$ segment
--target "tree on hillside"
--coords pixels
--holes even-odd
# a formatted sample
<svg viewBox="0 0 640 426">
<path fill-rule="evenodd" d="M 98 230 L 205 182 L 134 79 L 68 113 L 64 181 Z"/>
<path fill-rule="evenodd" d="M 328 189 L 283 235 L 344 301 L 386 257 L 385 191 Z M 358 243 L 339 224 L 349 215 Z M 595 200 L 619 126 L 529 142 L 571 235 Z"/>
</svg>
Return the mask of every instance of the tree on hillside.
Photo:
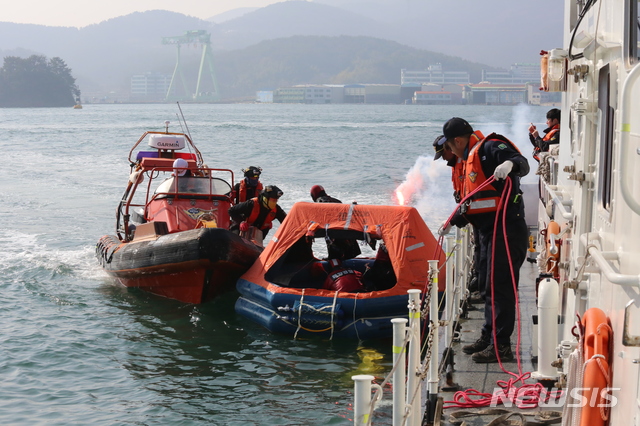
<svg viewBox="0 0 640 426">
<path fill-rule="evenodd" d="M 75 78 L 71 75 L 71 71 L 61 58 L 55 57 L 49 60 L 45 56 L 33 55 L 25 59 L 13 56 L 4 57 L 4 64 L 0 71 L 0 107 L 64 107 L 73 106 L 80 95 L 80 91 L 75 83 Z"/>
</svg>

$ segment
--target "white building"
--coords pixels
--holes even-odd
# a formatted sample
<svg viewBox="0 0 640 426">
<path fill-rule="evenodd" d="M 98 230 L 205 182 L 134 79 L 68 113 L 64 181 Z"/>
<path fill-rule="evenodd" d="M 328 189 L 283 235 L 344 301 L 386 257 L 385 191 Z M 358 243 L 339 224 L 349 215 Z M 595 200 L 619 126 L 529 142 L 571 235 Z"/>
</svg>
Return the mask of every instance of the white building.
<svg viewBox="0 0 640 426">
<path fill-rule="evenodd" d="M 428 83 L 451 84 L 466 84 L 470 83 L 470 77 L 468 72 L 464 71 L 443 71 L 441 64 L 431 65 L 427 70 L 413 70 L 401 69 L 401 84 L 414 83 L 421 84 Z"/>
<path fill-rule="evenodd" d="M 492 84 L 523 84 L 535 82 L 540 82 L 540 64 L 519 64 L 517 63 L 512 65 L 508 71 L 490 71 L 482 70 L 482 81 Z"/>
<path fill-rule="evenodd" d="M 131 87 L 130 100 L 135 101 L 164 101 L 171 81 L 171 75 L 167 74 L 153 73 L 149 72 L 144 74 L 133 75 L 131 79 Z"/>
<path fill-rule="evenodd" d="M 274 95 L 274 91 L 272 90 L 261 90 L 263 91 L 258 91 L 256 94 L 256 102 L 263 103 L 273 103 Z"/>
</svg>

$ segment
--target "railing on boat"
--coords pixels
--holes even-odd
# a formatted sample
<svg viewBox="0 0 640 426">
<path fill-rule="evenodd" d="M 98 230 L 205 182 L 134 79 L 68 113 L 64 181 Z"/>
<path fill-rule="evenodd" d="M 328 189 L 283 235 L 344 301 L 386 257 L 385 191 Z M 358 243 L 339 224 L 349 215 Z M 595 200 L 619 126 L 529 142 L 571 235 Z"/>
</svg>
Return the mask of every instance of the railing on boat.
<svg viewBox="0 0 640 426">
<path fill-rule="evenodd" d="M 132 172 L 126 189 L 116 210 L 116 231 L 121 240 L 129 240 L 133 237 L 129 231 L 129 223 L 132 209 L 137 208 L 143 208 L 142 217 L 146 216 L 146 210 L 151 202 L 162 197 L 176 197 L 181 196 L 193 198 L 204 198 L 212 200 L 216 199 L 220 200 L 231 201 L 230 194 L 233 188 L 233 170 L 227 169 L 202 167 L 197 170 L 203 176 L 193 177 L 176 177 L 171 181 L 166 189 L 162 189 L 162 183 L 154 192 L 151 185 L 161 179 L 168 179 L 162 172 L 172 172 L 172 168 L 159 167 L 146 170 L 139 169 Z M 194 179 L 206 180 L 206 184 L 195 189 L 182 188 L 179 181 L 196 180 Z M 136 203 L 133 200 L 138 188 L 144 181 L 145 174 L 148 178 L 142 187 L 146 188 L 143 202 Z M 230 181 L 216 176 L 216 172 L 229 176 Z"/>
<path fill-rule="evenodd" d="M 409 320 L 402 318 L 392 319 L 393 327 L 393 367 L 381 384 L 372 383 L 375 377 L 370 375 L 358 375 L 351 377 L 354 381 L 354 425 L 361 426 L 370 425 L 377 405 L 383 397 L 383 388 L 389 382 L 393 383 L 393 426 L 420 426 L 423 420 L 422 401 L 423 387 L 426 381 L 427 387 L 426 409 L 423 413 L 432 424 L 437 413 L 439 379 L 446 362 L 445 356 L 440 360 L 439 337 L 441 333 L 448 351 L 456 337 L 456 326 L 462 313 L 461 305 L 464 297 L 468 296 L 466 286 L 473 254 L 473 246 L 470 242 L 470 232 L 468 228 L 456 229 L 456 236 L 449 235 L 445 239 L 446 264 L 439 266 L 436 260 L 430 262 L 430 268 L 428 292 L 422 300 L 420 290 L 408 290 L 408 298 Z M 447 267 L 446 290 L 441 309 L 438 293 L 438 272 L 440 267 Z M 421 360 L 421 332 L 420 328 L 423 318 L 429 318 L 429 330 L 424 342 L 424 356 Z"/>
</svg>

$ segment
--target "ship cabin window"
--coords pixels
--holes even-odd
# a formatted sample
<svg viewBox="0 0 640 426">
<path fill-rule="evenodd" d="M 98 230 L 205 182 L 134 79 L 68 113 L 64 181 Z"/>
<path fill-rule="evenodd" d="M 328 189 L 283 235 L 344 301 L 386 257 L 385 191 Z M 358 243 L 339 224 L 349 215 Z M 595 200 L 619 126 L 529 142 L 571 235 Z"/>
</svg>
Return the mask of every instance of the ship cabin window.
<svg viewBox="0 0 640 426">
<path fill-rule="evenodd" d="M 207 177 L 178 177 L 178 192 L 181 193 L 211 195 L 224 195 L 231 191 L 231 186 L 224 180 L 217 178 L 210 179 Z M 154 194 L 170 194 L 176 192 L 175 185 L 176 177 L 170 177 L 159 185 Z M 158 198 L 163 198 L 159 196 Z"/>
<path fill-rule="evenodd" d="M 640 12 L 639 1 L 630 1 L 625 9 L 625 15 L 627 24 L 625 30 L 625 39 L 627 59 L 627 63 L 631 65 L 635 64 L 640 58 Z"/>
<path fill-rule="evenodd" d="M 611 79 L 609 65 L 600 68 L 599 76 L 598 105 L 600 133 L 599 172 L 599 188 L 598 192 L 602 207 L 609 212 L 612 195 L 613 145 L 614 115 L 614 109 L 610 104 Z"/>
</svg>

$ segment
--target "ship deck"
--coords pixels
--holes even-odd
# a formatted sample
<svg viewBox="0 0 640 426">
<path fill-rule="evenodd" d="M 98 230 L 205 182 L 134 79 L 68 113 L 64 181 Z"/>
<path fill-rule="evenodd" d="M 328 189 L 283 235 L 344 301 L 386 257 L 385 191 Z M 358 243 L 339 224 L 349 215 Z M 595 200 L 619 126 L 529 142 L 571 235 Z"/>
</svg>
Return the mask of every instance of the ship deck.
<svg viewBox="0 0 640 426">
<path fill-rule="evenodd" d="M 447 401 L 453 401 L 455 391 L 473 389 L 479 392 L 491 394 L 499 387 L 498 382 L 511 380 L 512 376 L 503 371 L 498 363 L 478 364 L 472 361 L 470 355 L 462 353 L 462 347 L 477 340 L 484 321 L 484 306 L 480 304 L 472 305 L 464 318 L 460 320 L 460 338 L 455 340 L 452 348 L 454 353 L 453 360 L 453 368 L 448 365 L 441 377 L 439 397 L 444 401 L 444 407 L 448 407 Z M 527 409 L 520 409 L 515 406 L 497 405 L 493 407 L 463 408 L 444 408 L 441 413 L 436 412 L 434 424 L 447 425 L 459 425 L 464 421 L 469 426 L 503 424 L 530 425 L 560 423 L 559 417 L 556 422 L 540 419 L 540 412 L 561 411 L 560 407 L 550 407 Z M 519 300 L 521 320 L 520 334 L 521 342 L 519 349 L 522 372 L 534 372 L 538 368 L 534 358 L 538 352 L 533 346 L 533 316 L 537 314 L 535 290 L 535 283 L 538 272 L 537 265 L 526 261 L 522 266 L 519 287 Z M 516 360 L 502 364 L 506 371 L 518 373 L 518 365 Z M 515 330 L 512 339 L 512 348 L 515 352 L 517 335 Z M 508 417 L 505 424 L 499 421 L 500 416 Z M 537 383 L 535 379 L 529 379 L 525 382 L 529 384 Z M 554 384 L 547 382 L 548 386 Z M 517 413 L 523 414 L 521 418 Z M 522 385 L 521 381 L 516 386 Z"/>
</svg>

